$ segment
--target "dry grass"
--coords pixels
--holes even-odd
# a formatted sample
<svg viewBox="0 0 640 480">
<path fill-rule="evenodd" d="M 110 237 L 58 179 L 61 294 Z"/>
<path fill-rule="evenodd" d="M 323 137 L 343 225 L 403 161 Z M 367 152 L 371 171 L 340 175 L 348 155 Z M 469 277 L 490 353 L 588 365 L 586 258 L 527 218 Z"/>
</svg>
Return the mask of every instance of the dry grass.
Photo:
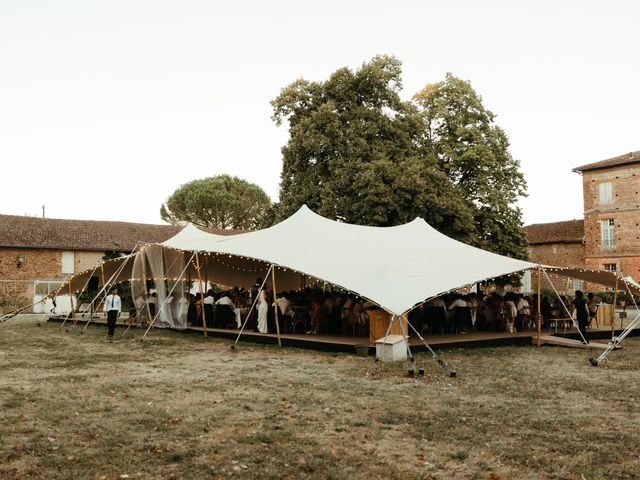
<svg viewBox="0 0 640 480">
<path fill-rule="evenodd" d="M 458 371 L 458 379 L 446 379 L 430 357 L 420 353 L 416 363 L 428 369 L 425 379 L 410 379 L 403 375 L 406 365 L 386 365 L 372 378 L 373 359 L 244 344 L 236 351 L 229 350 L 229 342 L 172 332 L 152 332 L 145 342 L 133 340 L 140 332 L 111 344 L 104 341 L 105 328 L 90 327 L 84 335 L 22 316 L 0 325 L 0 478 L 96 479 L 129 478 L 210 478 L 413 479 L 640 478 L 640 418 L 637 411 L 640 388 L 640 339 L 628 339 L 623 350 L 612 354 L 609 363 L 595 369 L 588 364 L 586 351 L 549 347 L 522 347 L 442 352 Z"/>
</svg>

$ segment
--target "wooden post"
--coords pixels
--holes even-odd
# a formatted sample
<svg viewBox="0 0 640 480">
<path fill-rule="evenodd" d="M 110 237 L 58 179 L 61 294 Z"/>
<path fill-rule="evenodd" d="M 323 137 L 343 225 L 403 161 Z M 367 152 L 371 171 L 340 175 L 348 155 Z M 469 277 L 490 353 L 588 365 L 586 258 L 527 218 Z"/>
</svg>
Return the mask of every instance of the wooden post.
<svg viewBox="0 0 640 480">
<path fill-rule="evenodd" d="M 202 281 L 200 269 L 199 252 L 196 252 L 196 266 L 198 278 L 198 282 L 200 295 L 201 309 L 201 313 L 203 325 L 203 335 L 207 338 L 207 333 L 206 318 L 204 302 L 204 296 L 202 286 Z"/>
<path fill-rule="evenodd" d="M 101 283 L 104 288 L 105 285 L 104 266 L 104 263 L 101 263 L 100 267 L 101 269 Z"/>
<path fill-rule="evenodd" d="M 205 280 L 204 285 L 205 283 L 205 292 L 209 290 L 208 270 L 208 255 L 205 255 L 205 263 L 204 267 L 205 271 L 204 274 Z"/>
<path fill-rule="evenodd" d="M 273 289 L 274 303 L 275 309 L 274 307 L 275 318 L 276 330 L 279 348 L 282 346 L 281 341 L 279 324 L 278 307 L 276 295 L 275 268 L 276 267 L 272 266 L 272 281 Z"/>
<path fill-rule="evenodd" d="M 71 309 L 71 318 L 75 318 L 74 307 L 73 296 L 71 284 L 71 278 L 69 278 L 68 289 L 70 301 Z"/>
<path fill-rule="evenodd" d="M 537 329 L 538 333 L 537 334 L 537 346 L 540 347 L 541 343 L 541 326 L 542 322 L 541 305 L 541 270 L 539 266 L 538 271 L 537 294 Z"/>
<path fill-rule="evenodd" d="M 103 261 L 100 265 L 101 273 L 100 271 L 101 283 L 104 289 L 105 288 L 106 288 L 105 282 L 104 267 L 104 263 Z M 100 306 L 101 301 L 98 301 L 98 305 L 96 305 L 92 303 L 92 311 L 91 315 L 93 316 L 94 311 L 98 310 Z M 95 298 L 93 301 L 95 302 Z"/>
<path fill-rule="evenodd" d="M 142 278 L 144 294 L 145 298 L 144 298 L 146 314 L 147 322 L 152 322 L 149 304 L 149 298 L 147 286 L 146 263 L 146 253 L 144 249 L 140 252 L 142 259 Z"/>
<path fill-rule="evenodd" d="M 615 336 L 615 314 L 617 301 L 618 285 L 619 277 L 617 273 L 616 274 L 616 278 L 615 289 L 612 308 L 611 320 L 612 338 Z"/>
</svg>

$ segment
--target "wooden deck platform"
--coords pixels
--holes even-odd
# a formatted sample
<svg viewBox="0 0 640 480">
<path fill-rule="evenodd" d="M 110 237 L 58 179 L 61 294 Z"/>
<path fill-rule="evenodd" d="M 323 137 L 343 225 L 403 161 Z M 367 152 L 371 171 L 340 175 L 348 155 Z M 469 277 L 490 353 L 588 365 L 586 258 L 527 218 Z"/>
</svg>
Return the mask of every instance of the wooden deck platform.
<svg viewBox="0 0 640 480">
<path fill-rule="evenodd" d="M 472 348 L 535 344 L 537 340 L 535 332 L 517 332 L 512 334 L 504 332 L 490 332 L 482 331 L 463 334 L 442 334 L 428 335 L 424 337 L 426 341 L 433 349 Z M 355 346 L 368 345 L 368 337 L 363 337 L 319 334 L 281 334 L 282 346 L 337 352 L 355 353 Z M 553 329 L 545 329 L 542 335 L 546 339 L 542 344 L 551 345 L 578 346 L 582 347 L 577 331 L 569 329 L 566 333 L 554 333 Z M 240 342 L 250 342 L 264 344 L 277 344 L 277 334 L 263 334 L 245 330 L 240 338 Z M 239 330 L 207 328 L 207 335 L 214 338 L 225 338 L 232 342 L 237 338 Z M 589 340 L 597 338 L 607 339 L 611 337 L 611 329 L 589 329 L 588 336 Z M 408 339 L 413 351 L 423 351 L 427 349 L 417 336 L 413 335 Z M 117 323 L 116 336 L 121 335 L 126 325 L 126 319 L 119 319 Z M 203 331 L 202 327 L 189 326 L 184 332 L 201 335 Z M 106 326 L 106 318 L 99 317 L 92 320 L 91 325 Z M 132 326 L 127 335 L 132 336 L 139 336 L 140 329 Z M 606 348 L 606 342 L 598 344 L 591 343 L 585 348 Z M 75 328 L 83 328 L 88 318 L 79 318 Z M 62 323 L 65 317 L 50 317 L 49 321 Z M 375 354 L 375 346 L 369 345 L 369 354 Z M 67 320 L 65 327 L 71 328 L 72 320 Z M 640 328 L 631 334 L 640 336 Z M 622 330 L 617 330 L 615 334 L 619 334 Z"/>
<path fill-rule="evenodd" d="M 609 347 L 607 344 L 603 343 L 589 341 L 589 344 L 584 344 L 581 339 L 576 339 L 546 334 L 548 335 L 541 335 L 540 341 L 540 345 L 554 345 L 574 348 L 587 349 L 596 349 L 605 350 Z M 537 344 L 537 337 L 531 337 L 531 344 Z M 617 346 L 616 350 L 623 347 Z"/>
</svg>

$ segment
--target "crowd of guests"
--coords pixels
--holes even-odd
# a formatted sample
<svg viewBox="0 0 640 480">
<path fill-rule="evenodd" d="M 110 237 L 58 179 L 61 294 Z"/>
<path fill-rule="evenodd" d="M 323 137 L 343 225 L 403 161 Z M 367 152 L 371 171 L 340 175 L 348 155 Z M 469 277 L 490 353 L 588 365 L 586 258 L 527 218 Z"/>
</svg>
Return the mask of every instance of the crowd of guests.
<svg viewBox="0 0 640 480">
<path fill-rule="evenodd" d="M 208 327 L 239 329 L 244 322 L 247 330 L 263 333 L 276 333 L 276 316 L 280 333 L 334 334 L 339 335 L 369 336 L 370 310 L 380 309 L 375 304 L 350 293 L 322 292 L 315 290 L 279 292 L 275 295 L 263 285 L 262 279 L 258 278 L 255 285 L 249 290 L 240 288 L 219 292 L 210 289 L 206 293 L 186 294 L 183 298 L 167 298 L 171 316 L 182 319 L 190 326 L 202 326 L 204 318 Z M 435 298 L 412 310 L 407 317 L 414 329 L 422 334 L 464 333 L 477 330 L 513 332 L 533 329 L 538 307 L 537 295 L 529 296 L 511 292 L 501 295 L 494 292 L 488 294 L 449 294 Z M 596 315 L 598 300 L 590 293 L 586 299 L 581 291 L 576 291 L 575 299 L 570 301 L 562 294 L 553 304 L 545 295 L 539 300 L 543 327 L 548 328 L 554 320 L 570 318 L 575 310 L 582 331 Z M 147 308 L 153 317 L 157 308 L 156 293 L 150 293 L 147 298 L 136 298 L 136 306 L 143 316 Z"/>
</svg>

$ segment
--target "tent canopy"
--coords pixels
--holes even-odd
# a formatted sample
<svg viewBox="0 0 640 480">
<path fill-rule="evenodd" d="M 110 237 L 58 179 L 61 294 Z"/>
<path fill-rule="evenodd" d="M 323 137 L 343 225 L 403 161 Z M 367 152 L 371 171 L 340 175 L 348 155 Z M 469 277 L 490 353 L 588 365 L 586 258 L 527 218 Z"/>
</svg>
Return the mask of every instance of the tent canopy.
<svg viewBox="0 0 640 480">
<path fill-rule="evenodd" d="M 302 206 L 293 216 L 267 229 L 219 238 L 190 227 L 163 244 L 175 248 L 231 255 L 277 265 L 343 287 L 371 300 L 392 313 L 400 315 L 426 299 L 456 288 L 483 280 L 536 267 L 536 264 L 506 257 L 463 244 L 440 233 L 419 217 L 407 224 L 391 227 L 373 227 L 348 224 L 327 219 Z"/>
</svg>

